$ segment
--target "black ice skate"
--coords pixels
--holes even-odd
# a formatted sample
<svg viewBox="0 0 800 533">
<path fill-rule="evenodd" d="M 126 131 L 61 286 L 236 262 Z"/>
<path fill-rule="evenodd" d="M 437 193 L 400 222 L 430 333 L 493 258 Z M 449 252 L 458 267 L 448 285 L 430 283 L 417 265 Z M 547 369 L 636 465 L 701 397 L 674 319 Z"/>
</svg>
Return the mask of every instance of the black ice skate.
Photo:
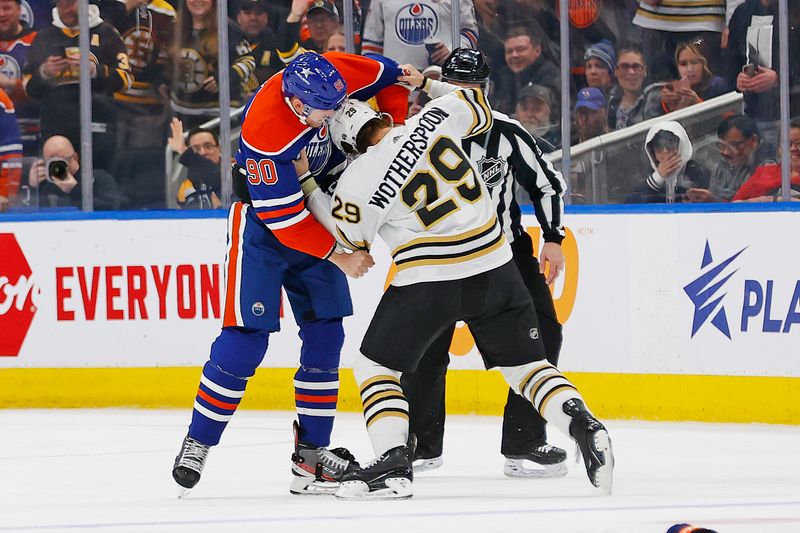
<svg viewBox="0 0 800 533">
<path fill-rule="evenodd" d="M 199 442 L 191 438 L 187 435 L 183 441 L 181 450 L 175 460 L 172 475 L 179 486 L 179 498 L 186 496 L 193 487 L 199 482 L 210 447 Z"/>
<path fill-rule="evenodd" d="M 588 477 L 594 486 L 602 489 L 605 494 L 610 494 L 612 489 L 614 460 L 611 440 L 604 426 L 588 412 L 582 400 L 578 399 L 572 399 L 565 402 L 563 406 L 563 411 L 572 418 L 569 428 L 570 434 L 576 442 L 579 450 L 583 457 Z"/>
<path fill-rule="evenodd" d="M 386 452 L 364 468 L 359 468 L 345 475 L 342 480 L 339 488 L 335 495 L 336 499 L 353 500 L 407 499 L 413 496 L 411 487 L 413 479 L 412 459 L 413 453 L 413 445 L 409 446 L 403 445 L 394 448 Z"/>
<path fill-rule="evenodd" d="M 543 441 L 534 445 L 525 454 L 505 455 L 504 474 L 511 478 L 548 478 L 563 477 L 567 472 L 566 460 L 567 456 L 566 451 L 558 447 L 550 445 Z"/>
<path fill-rule="evenodd" d="M 331 494 L 335 493 L 344 474 L 357 469 L 359 465 L 352 454 L 346 448 L 336 448 L 331 450 L 310 446 L 299 441 L 299 424 L 295 421 L 293 425 L 295 444 L 295 451 L 292 456 L 292 469 L 293 479 L 290 485 L 290 493 L 297 495 L 310 495 Z"/>
</svg>

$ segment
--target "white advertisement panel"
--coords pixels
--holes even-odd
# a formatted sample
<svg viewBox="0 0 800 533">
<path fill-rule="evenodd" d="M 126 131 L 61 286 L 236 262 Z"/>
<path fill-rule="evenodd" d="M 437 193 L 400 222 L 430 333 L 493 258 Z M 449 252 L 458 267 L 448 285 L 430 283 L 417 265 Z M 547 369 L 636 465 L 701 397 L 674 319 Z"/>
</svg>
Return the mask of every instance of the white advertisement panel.
<svg viewBox="0 0 800 533">
<path fill-rule="evenodd" d="M 789 237 L 800 231 L 800 212 L 774 213 L 571 215 L 568 219 L 568 235 L 563 247 L 569 264 L 553 290 L 559 316 L 564 324 L 564 342 L 559 366 L 569 371 L 639 373 L 800 376 L 800 266 Z M 202 366 L 220 326 L 224 281 L 225 219 L 80 220 L 57 222 L 0 222 L 0 367 Z M 356 351 L 384 287 L 390 264 L 386 248 L 379 244 L 372 252 L 378 264 L 365 278 L 350 282 L 356 314 L 345 322 L 347 337 L 343 355 L 344 367 Z M 264 366 L 293 367 L 300 347 L 295 324 L 287 307 L 281 332 L 272 335 Z M 453 345 L 453 368 L 482 368 L 466 328 L 458 329 Z M 534 238 L 539 236 L 533 216 L 524 218 Z"/>
</svg>

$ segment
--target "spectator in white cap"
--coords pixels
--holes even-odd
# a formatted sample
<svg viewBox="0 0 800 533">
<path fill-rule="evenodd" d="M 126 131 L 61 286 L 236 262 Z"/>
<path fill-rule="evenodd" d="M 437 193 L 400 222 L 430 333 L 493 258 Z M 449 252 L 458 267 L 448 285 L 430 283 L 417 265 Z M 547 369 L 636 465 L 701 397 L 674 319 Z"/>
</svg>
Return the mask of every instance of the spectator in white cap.
<svg viewBox="0 0 800 533">
<path fill-rule="evenodd" d="M 604 95 L 607 95 L 614 84 L 614 72 L 616 68 L 616 52 L 612 43 L 606 39 L 603 39 L 598 42 L 593 44 L 587 48 L 584 57 L 584 61 L 585 75 L 588 87 L 596 87 L 603 91 Z"/>
</svg>

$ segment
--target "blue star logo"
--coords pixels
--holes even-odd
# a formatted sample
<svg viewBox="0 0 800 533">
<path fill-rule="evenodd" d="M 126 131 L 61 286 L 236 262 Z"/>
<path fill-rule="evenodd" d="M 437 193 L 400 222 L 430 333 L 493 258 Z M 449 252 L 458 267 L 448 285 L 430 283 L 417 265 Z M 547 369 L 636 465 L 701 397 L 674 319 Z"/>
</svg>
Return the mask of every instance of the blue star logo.
<svg viewBox="0 0 800 533">
<path fill-rule="evenodd" d="M 734 270 L 726 275 L 722 273 L 746 248 L 746 247 L 718 264 L 684 287 L 684 291 L 695 306 L 691 337 L 695 335 L 700 328 L 713 315 L 710 323 L 731 340 L 731 335 L 725 308 L 720 304 L 727 293 L 717 294 L 723 286 L 739 269 Z M 714 262 L 708 241 L 706 241 L 701 267 L 702 270 Z"/>
</svg>

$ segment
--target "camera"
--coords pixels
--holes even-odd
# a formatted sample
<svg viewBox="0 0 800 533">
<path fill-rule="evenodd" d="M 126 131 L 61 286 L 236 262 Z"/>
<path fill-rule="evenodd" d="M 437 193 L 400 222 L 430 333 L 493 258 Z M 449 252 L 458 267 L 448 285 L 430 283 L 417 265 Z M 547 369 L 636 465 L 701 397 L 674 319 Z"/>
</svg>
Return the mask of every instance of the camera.
<svg viewBox="0 0 800 533">
<path fill-rule="evenodd" d="M 47 172 L 47 179 L 50 181 L 62 181 L 67 178 L 68 160 L 58 157 L 54 157 L 47 160 L 46 164 Z"/>
</svg>

